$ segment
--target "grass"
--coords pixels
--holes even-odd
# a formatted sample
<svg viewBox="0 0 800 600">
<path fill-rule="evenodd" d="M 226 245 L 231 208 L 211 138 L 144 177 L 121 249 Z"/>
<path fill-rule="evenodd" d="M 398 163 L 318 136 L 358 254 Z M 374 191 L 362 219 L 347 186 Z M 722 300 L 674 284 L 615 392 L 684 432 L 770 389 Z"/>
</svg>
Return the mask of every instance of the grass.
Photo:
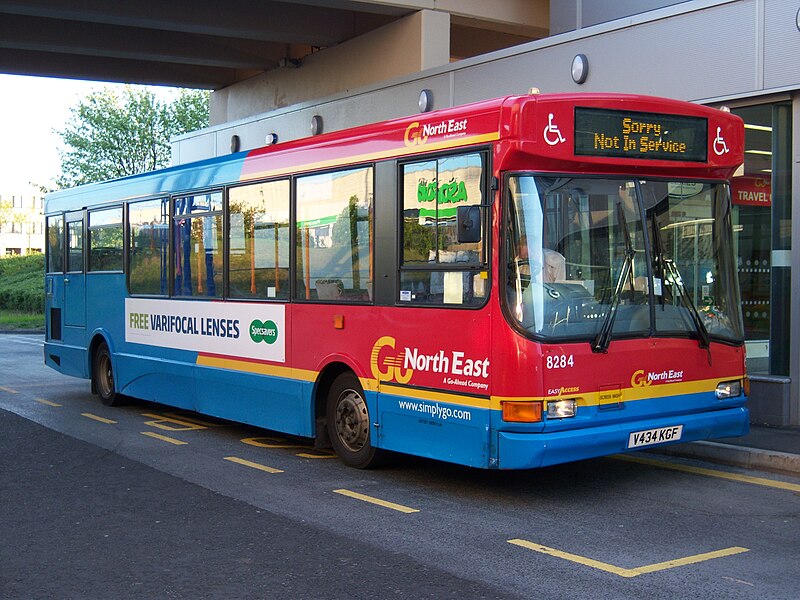
<svg viewBox="0 0 800 600">
<path fill-rule="evenodd" d="M 23 312 L 6 309 L 0 309 L 0 330 L 21 330 L 40 329 L 44 328 L 44 314 Z"/>
<path fill-rule="evenodd" d="M 44 258 L 41 254 L 30 256 L 14 256 L 0 258 L 0 330 L 10 330 L 40 329 L 44 327 Z"/>
</svg>

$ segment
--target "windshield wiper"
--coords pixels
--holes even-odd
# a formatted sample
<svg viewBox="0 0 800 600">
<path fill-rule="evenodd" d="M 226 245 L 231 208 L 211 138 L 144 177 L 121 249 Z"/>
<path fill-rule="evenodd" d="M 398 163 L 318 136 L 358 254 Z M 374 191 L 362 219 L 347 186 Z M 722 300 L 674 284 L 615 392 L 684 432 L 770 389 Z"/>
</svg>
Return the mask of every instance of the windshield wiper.
<svg viewBox="0 0 800 600">
<path fill-rule="evenodd" d="M 664 275 L 668 273 L 672 284 L 676 287 L 682 303 L 689 313 L 694 325 L 699 338 L 699 347 L 707 350 L 710 346 L 710 339 L 708 331 L 703 323 L 699 312 L 683 284 L 681 275 L 673 259 L 666 258 L 663 253 L 664 246 L 662 236 L 654 215 L 653 216 L 653 228 L 655 235 L 656 250 L 657 258 L 662 274 L 662 286 L 665 279 Z M 663 305 L 664 296 L 662 292 L 661 300 Z"/>
<path fill-rule="evenodd" d="M 689 313 L 695 326 L 699 339 L 699 346 L 703 349 L 708 349 L 710 345 L 710 339 L 708 331 L 703 323 L 699 312 L 682 283 L 682 279 L 678 270 L 673 260 L 664 258 L 663 263 L 669 273 L 672 282 L 678 290 L 682 303 Z"/>
<path fill-rule="evenodd" d="M 618 278 L 616 282 L 611 300 L 611 305 L 605 318 L 598 334 L 592 344 L 592 351 L 596 353 L 603 353 L 607 352 L 611 339 L 611 335 L 618 308 L 623 286 L 630 273 L 636 251 L 632 243 L 629 231 L 621 202 L 617 202 L 616 207 L 618 223 L 624 237 L 625 249 L 622 267 Z"/>
</svg>

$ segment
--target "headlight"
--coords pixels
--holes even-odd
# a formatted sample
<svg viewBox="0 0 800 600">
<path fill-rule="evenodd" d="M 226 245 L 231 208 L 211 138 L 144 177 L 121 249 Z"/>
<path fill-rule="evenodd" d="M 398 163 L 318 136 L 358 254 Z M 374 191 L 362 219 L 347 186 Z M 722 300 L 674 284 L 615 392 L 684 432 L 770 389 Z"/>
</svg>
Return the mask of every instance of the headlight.
<svg viewBox="0 0 800 600">
<path fill-rule="evenodd" d="M 567 399 L 569 400 L 547 401 L 547 414 L 548 418 L 564 418 L 575 417 L 577 410 L 577 402 L 573 399 Z"/>
<path fill-rule="evenodd" d="M 740 396 L 742 392 L 742 385 L 741 380 L 736 380 L 719 383 L 717 386 L 715 392 L 717 398 L 720 399 L 732 398 Z"/>
</svg>

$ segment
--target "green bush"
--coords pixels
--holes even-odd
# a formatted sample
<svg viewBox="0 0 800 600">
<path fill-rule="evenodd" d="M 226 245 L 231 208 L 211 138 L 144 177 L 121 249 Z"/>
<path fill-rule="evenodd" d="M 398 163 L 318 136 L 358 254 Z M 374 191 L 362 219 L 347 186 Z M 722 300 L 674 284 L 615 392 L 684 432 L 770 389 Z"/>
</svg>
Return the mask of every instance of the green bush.
<svg viewBox="0 0 800 600">
<path fill-rule="evenodd" d="M 44 314 L 44 256 L 40 254 L 24 256 L 11 256 L 0 259 L 0 308 L 25 312 L 33 314 Z"/>
</svg>

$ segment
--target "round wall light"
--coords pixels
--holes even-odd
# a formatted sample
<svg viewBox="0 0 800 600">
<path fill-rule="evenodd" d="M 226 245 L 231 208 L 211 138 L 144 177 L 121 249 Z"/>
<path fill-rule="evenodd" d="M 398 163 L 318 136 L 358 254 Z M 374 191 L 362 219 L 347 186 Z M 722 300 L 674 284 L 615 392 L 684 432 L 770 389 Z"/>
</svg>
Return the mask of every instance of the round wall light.
<svg viewBox="0 0 800 600">
<path fill-rule="evenodd" d="M 586 55 L 582 54 L 578 54 L 572 59 L 571 70 L 571 75 L 574 82 L 578 84 L 581 84 L 585 82 L 588 76 L 589 65 Z"/>
<path fill-rule="evenodd" d="M 322 118 L 318 115 L 314 115 L 311 119 L 311 135 L 319 135 L 322 131 Z"/>
<path fill-rule="evenodd" d="M 230 152 L 235 153 L 239 151 L 241 146 L 241 141 L 239 135 L 232 135 L 230 142 Z"/>
<path fill-rule="evenodd" d="M 265 145 L 273 145 L 278 143 L 278 134 L 273 132 L 272 132 L 265 135 Z"/>
<path fill-rule="evenodd" d="M 798 11 L 796 14 L 796 26 L 799 31 L 800 29 L 800 9 L 798 9 Z"/>
<path fill-rule="evenodd" d="M 418 102 L 419 111 L 424 113 L 430 111 L 433 107 L 433 92 L 429 89 L 423 89 L 420 93 L 419 97 Z"/>
</svg>

